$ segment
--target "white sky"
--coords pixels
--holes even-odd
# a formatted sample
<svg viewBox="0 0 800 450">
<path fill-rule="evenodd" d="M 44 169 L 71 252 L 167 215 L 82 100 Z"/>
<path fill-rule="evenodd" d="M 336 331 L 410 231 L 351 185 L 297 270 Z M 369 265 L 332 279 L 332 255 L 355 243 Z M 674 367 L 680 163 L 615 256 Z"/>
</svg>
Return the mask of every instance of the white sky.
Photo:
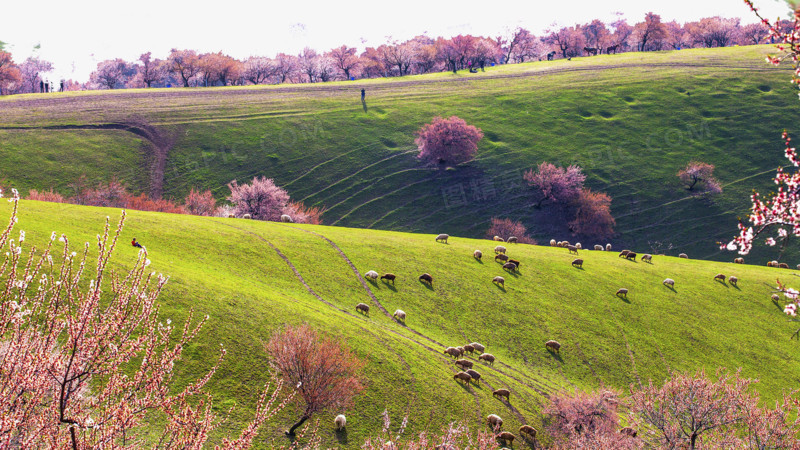
<svg viewBox="0 0 800 450">
<path fill-rule="evenodd" d="M 709 16 L 740 17 L 745 24 L 756 21 L 742 0 L 677 0 L 663 1 L 619 0 L 557 0 L 544 2 L 540 0 L 404 0 L 400 3 L 381 0 L 306 0 L 294 1 L 256 0 L 176 1 L 40 0 L 35 2 L 9 1 L 3 7 L 0 40 L 9 43 L 16 62 L 20 63 L 30 55 L 36 55 L 54 63 L 56 70 L 49 75 L 49 79 L 72 78 L 83 83 L 99 61 L 119 57 L 129 61 L 136 60 L 141 53 L 152 51 L 154 57 L 164 58 L 172 47 L 196 49 L 200 52 L 221 51 L 237 58 L 245 58 L 252 55 L 273 56 L 279 52 L 298 54 L 306 45 L 321 51 L 343 44 L 362 48 L 383 44 L 389 36 L 400 41 L 425 33 L 432 37 L 462 34 L 496 36 L 505 29 L 522 26 L 539 35 L 554 23 L 565 25 L 588 22 L 596 17 L 610 22 L 621 11 L 631 24 L 642 20 L 646 12 L 651 11 L 661 15 L 664 21 L 676 20 L 683 22 Z M 756 6 L 771 19 L 786 15 L 788 8 L 783 0 L 756 0 Z M 36 44 L 42 44 L 39 50 L 33 49 Z"/>
</svg>

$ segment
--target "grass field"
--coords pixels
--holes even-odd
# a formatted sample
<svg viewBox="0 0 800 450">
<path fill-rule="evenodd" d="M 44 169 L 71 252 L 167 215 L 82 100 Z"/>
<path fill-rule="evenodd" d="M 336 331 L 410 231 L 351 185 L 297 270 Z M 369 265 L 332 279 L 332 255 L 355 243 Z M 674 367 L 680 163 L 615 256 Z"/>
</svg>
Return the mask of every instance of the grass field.
<svg viewBox="0 0 800 450">
<path fill-rule="evenodd" d="M 167 197 L 181 198 L 193 187 L 212 190 L 222 200 L 228 181 L 267 175 L 305 204 L 327 207 L 324 223 L 343 226 L 482 237 L 492 216 L 521 219 L 538 240 L 570 238 L 563 221 L 551 209 L 531 209 L 532 194 L 522 186 L 522 172 L 544 160 L 583 166 L 589 188 L 610 193 L 618 234 L 612 243 L 673 255 L 684 251 L 694 258 L 732 260 L 732 255 L 719 253 L 715 241 L 728 240 L 735 232 L 735 217 L 745 214 L 751 188 L 768 189 L 774 168 L 784 163 L 779 137 L 784 128 L 796 134 L 797 101 L 787 72 L 762 63 L 769 46 L 612 55 L 494 67 L 481 74 L 438 74 L 388 79 L 306 85 L 104 91 L 0 97 L 0 154 L 5 162 L 0 175 L 21 189 L 52 187 L 69 194 L 69 184 L 82 172 L 94 180 L 118 176 L 135 191 L 162 190 Z M 415 157 L 414 131 L 434 116 L 456 114 L 485 131 L 476 161 L 445 171 L 422 166 Z M 689 197 L 674 174 L 692 158 L 714 164 L 725 193 L 712 201 Z M 163 153 L 163 176 L 153 174 L 155 147 L 140 135 L 103 126 L 122 123 L 150 126 L 169 147 Z M 750 259 L 761 264 L 775 256 L 758 249 Z M 361 107 L 359 89 L 367 88 L 367 112 Z M 785 258 L 793 266 L 800 255 L 792 250 Z"/>
<path fill-rule="evenodd" d="M 323 446 L 359 447 L 366 437 L 379 435 L 382 426 L 381 412 L 387 408 L 395 434 L 404 416 L 410 417 L 406 437 L 424 430 L 437 431 L 451 420 L 465 420 L 474 429 L 482 427 L 481 418 L 493 412 L 502 416 L 511 430 L 526 422 L 540 428 L 541 408 L 549 395 L 562 390 L 611 386 L 623 389 L 650 379 L 661 381 L 669 371 L 742 367 L 744 375 L 762 380 L 756 387 L 768 401 L 799 381 L 800 357 L 790 336 L 796 327 L 769 298 L 776 276 L 791 283 L 794 277 L 786 270 L 656 256 L 650 264 L 619 259 L 616 252 L 581 251 L 584 269 L 572 268 L 566 249 L 510 244 L 508 254 L 522 262 L 520 274 L 506 274 L 492 258 L 493 241 L 451 237 L 449 244 L 435 244 L 433 235 L 184 216 L 130 211 L 121 241 L 127 242 L 134 236 L 148 248 L 153 270 L 172 277 L 161 299 L 163 316 L 179 322 L 191 308 L 211 318 L 180 364 L 180 383 L 197 377 L 214 363 L 220 342 L 229 350 L 225 361 L 209 386 L 220 413 L 236 405 L 233 418 L 222 430 L 233 429 L 248 419 L 260 388 L 268 378 L 269 363 L 262 344 L 285 323 L 306 323 L 347 343 L 366 363 L 367 388 L 348 412 L 347 434 L 336 435 L 332 428 L 333 412 L 319 415 Z M 118 210 L 22 201 L 18 229 L 27 230 L 27 243 L 42 244 L 54 231 L 67 233 L 74 244 L 94 240 L 107 215 L 118 218 Z M 481 342 L 499 359 L 492 368 L 476 361 L 476 369 L 483 374 L 482 385 L 464 388 L 451 378 L 456 369 L 442 349 L 474 341 Z M 298 415 L 296 404 L 271 421 L 257 440 L 259 449 L 288 443 L 281 433 Z M 363 281 L 362 275 L 369 270 L 398 274 L 397 286 Z M 112 261 L 117 270 L 131 266 L 137 250 L 123 244 Z M 711 280 L 718 271 L 740 278 L 739 288 Z M 492 397 L 490 390 L 502 387 L 512 390 L 510 406 Z M 560 357 L 549 354 L 542 344 L 552 338 L 562 343 Z M 398 307 L 409 313 L 405 327 L 388 316 Z M 368 317 L 357 315 L 353 306 L 361 301 L 373 306 Z M 416 280 L 423 271 L 434 275 L 433 289 Z M 506 276 L 505 290 L 490 283 L 496 274 Z M 613 295 L 620 286 L 630 289 L 627 301 Z M 660 283 L 667 276 L 676 280 L 674 292 Z M 482 263 L 472 258 L 473 249 L 481 249 L 485 255 Z M 0 217 L 9 214 L 9 203 L 1 202 Z"/>
</svg>

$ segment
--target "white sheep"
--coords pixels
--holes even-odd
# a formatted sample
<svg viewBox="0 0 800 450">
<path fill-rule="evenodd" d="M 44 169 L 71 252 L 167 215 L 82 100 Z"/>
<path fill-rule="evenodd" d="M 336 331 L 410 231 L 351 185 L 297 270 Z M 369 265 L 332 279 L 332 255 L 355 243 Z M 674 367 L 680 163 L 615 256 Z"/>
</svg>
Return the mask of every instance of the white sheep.
<svg viewBox="0 0 800 450">
<path fill-rule="evenodd" d="M 251 219 L 251 215 L 248 213 L 247 213 L 242 216 L 243 219 Z"/>
<path fill-rule="evenodd" d="M 495 276 L 493 280 L 493 283 L 497 284 L 504 287 L 504 278 L 500 276 Z"/>
<path fill-rule="evenodd" d="M 679 258 L 685 259 L 689 259 L 688 255 L 684 253 L 680 253 L 682 254 L 679 254 Z"/>
<path fill-rule="evenodd" d="M 550 246 L 553 247 L 557 246 L 557 241 L 555 239 L 551 239 L 550 242 Z"/>
<path fill-rule="evenodd" d="M 620 296 L 624 296 L 622 297 L 627 298 L 628 290 L 627 288 L 619 288 L 615 295 Z"/>
<path fill-rule="evenodd" d="M 675 281 L 669 277 L 662 282 L 663 285 L 672 287 L 673 289 L 674 287 Z"/>
<path fill-rule="evenodd" d="M 489 424 L 492 428 L 493 429 L 498 429 L 502 427 L 503 421 L 498 415 L 494 414 L 490 414 L 487 418 L 488 425 Z"/>
<path fill-rule="evenodd" d="M 606 246 L 606 251 L 612 251 L 612 245 L 609 243 L 607 243 Z"/>
<path fill-rule="evenodd" d="M 738 280 L 739 279 L 735 276 L 730 276 L 729 279 L 730 284 L 734 286 L 737 286 Z"/>
<path fill-rule="evenodd" d="M 406 318 L 406 313 L 403 311 L 399 309 L 398 309 L 394 312 L 393 317 L 394 317 L 404 322 L 405 322 Z"/>
<path fill-rule="evenodd" d="M 284 214 L 280 217 L 281 222 L 288 223 L 294 223 L 294 222 L 290 215 Z M 344 417 L 343 415 L 342 417 Z"/>
<path fill-rule="evenodd" d="M 516 243 L 518 242 L 518 238 L 514 236 L 512 236 L 508 238 L 507 242 L 510 243 Z"/>
<path fill-rule="evenodd" d="M 499 246 L 496 246 L 494 250 L 496 254 L 501 253 L 505 254 L 506 252 L 506 247 L 498 245 Z"/>
<path fill-rule="evenodd" d="M 582 247 L 581 243 L 576 243 L 575 246 L 578 249 L 582 249 Z"/>
<path fill-rule="evenodd" d="M 474 258 L 481 260 L 482 256 L 482 252 L 479 250 L 475 250 L 473 253 Z"/>
<path fill-rule="evenodd" d="M 448 238 L 449 240 L 449 235 L 447 234 L 439 234 L 436 238 L 436 242 L 444 242 L 446 245 Z"/>
<path fill-rule="evenodd" d="M 603 251 L 604 249 L 602 245 L 594 245 L 594 250 L 597 251 Z"/>
<path fill-rule="evenodd" d="M 484 352 L 485 348 L 482 344 L 475 342 L 472 343 L 468 345 L 471 345 L 477 352 L 482 353 Z"/>
<path fill-rule="evenodd" d="M 346 419 L 345 415 L 341 414 L 337 415 L 334 421 L 336 428 L 337 431 L 344 429 L 346 425 Z"/>
<path fill-rule="evenodd" d="M 373 281 L 375 281 L 378 279 L 379 275 L 376 271 L 372 270 L 369 270 L 365 275 L 365 276 Z"/>
<path fill-rule="evenodd" d="M 645 254 L 641 257 L 641 261 L 643 262 L 645 261 L 653 263 L 652 262 L 652 255 L 650 254 Z"/>
</svg>

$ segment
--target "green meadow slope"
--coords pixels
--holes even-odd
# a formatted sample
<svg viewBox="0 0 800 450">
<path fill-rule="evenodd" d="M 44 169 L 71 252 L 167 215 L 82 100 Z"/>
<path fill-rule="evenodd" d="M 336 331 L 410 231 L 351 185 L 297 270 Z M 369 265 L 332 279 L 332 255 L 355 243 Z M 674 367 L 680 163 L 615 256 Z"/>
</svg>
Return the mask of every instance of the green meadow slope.
<svg viewBox="0 0 800 450">
<path fill-rule="evenodd" d="M 209 386 L 219 412 L 238 406 L 222 431 L 233 429 L 249 418 L 260 388 L 269 377 L 269 359 L 262 346 L 284 323 L 307 323 L 347 343 L 366 363 L 367 388 L 347 411 L 347 434 L 336 435 L 331 424 L 336 410 L 318 416 L 324 446 L 359 447 L 366 437 L 380 435 L 384 408 L 390 413 L 393 435 L 405 416 L 410 419 L 404 437 L 426 430 L 436 431 L 452 420 L 465 420 L 473 429 L 482 427 L 481 418 L 493 412 L 502 416 L 511 430 L 526 422 L 540 428 L 541 409 L 549 395 L 562 390 L 608 386 L 623 388 L 652 379 L 660 382 L 669 371 L 742 367 L 744 375 L 762 380 L 756 387 L 768 401 L 777 398 L 786 387 L 797 385 L 800 366 L 796 342 L 788 338 L 796 328 L 769 298 L 777 275 L 789 282 L 790 271 L 763 267 L 655 256 L 652 264 L 622 260 L 615 252 L 582 251 L 583 269 L 573 268 L 567 249 L 509 244 L 509 255 L 522 262 L 520 274 L 507 274 L 492 260 L 494 241 L 451 237 L 449 244 L 435 243 L 432 235 L 336 227 L 284 224 L 130 211 L 121 240 L 126 243 L 134 236 L 147 246 L 153 269 L 171 277 L 161 300 L 163 317 L 179 322 L 191 308 L 211 318 L 180 364 L 179 382 L 195 379 L 214 363 L 221 343 L 229 353 Z M 18 228 L 27 231 L 27 244 L 44 244 L 52 231 L 67 233 L 73 243 L 94 240 L 107 216 L 118 217 L 118 210 L 22 201 Z M 476 360 L 476 369 L 484 375 L 480 386 L 463 387 L 452 379 L 455 367 L 443 348 L 474 341 L 483 343 L 498 359 L 492 368 Z M 257 439 L 259 449 L 288 443 L 281 433 L 298 415 L 295 404 L 272 420 Z M 133 265 L 137 250 L 122 244 L 112 261 L 117 270 Z M 363 281 L 368 270 L 398 274 L 396 285 Z M 510 405 L 493 398 L 490 391 L 503 387 L 512 390 Z M 712 281 L 718 272 L 739 277 L 739 287 Z M 559 357 L 546 352 L 543 343 L 554 338 L 563 344 Z M 408 313 L 407 327 L 388 316 L 399 307 Z M 423 271 L 434 275 L 432 289 L 416 281 Z M 354 312 L 359 301 L 373 306 L 367 318 Z M 631 290 L 626 301 L 613 295 L 620 286 Z M 491 284 L 497 274 L 506 277 L 505 290 Z M 674 292 L 660 283 L 667 276 L 676 280 Z M 471 257 L 475 248 L 484 251 L 483 262 Z M 9 214 L 9 203 L 1 202 L 0 218 Z"/>
<path fill-rule="evenodd" d="M 213 190 L 219 199 L 225 198 L 227 182 L 261 176 L 272 177 L 296 199 L 326 209 L 325 223 L 340 226 L 482 237 L 492 216 L 521 219 L 538 240 L 570 239 L 563 217 L 551 210 L 531 208 L 532 194 L 521 186 L 523 171 L 545 161 L 583 166 L 589 188 L 610 193 L 618 233 L 612 243 L 675 255 L 683 251 L 696 258 L 731 260 L 733 256 L 719 253 L 715 241 L 729 239 L 735 231 L 735 218 L 745 213 L 751 188 L 770 189 L 770 174 L 784 162 L 779 137 L 784 128 L 795 134 L 798 104 L 788 71 L 763 64 L 768 46 L 611 55 L 487 68 L 486 73 L 437 74 L 388 79 L 306 85 L 106 91 L 0 97 L 0 155 L 5 162 L 0 173 L 7 183 L 24 189 L 52 187 L 68 195 L 70 183 L 83 173 L 93 180 L 120 178 L 135 191 L 153 192 L 180 199 L 193 187 Z M 477 160 L 446 171 L 424 166 L 415 158 L 414 131 L 433 117 L 456 115 L 484 129 Z M 692 158 L 714 164 L 725 193 L 712 201 L 691 197 L 679 184 L 675 173 Z M 771 256 L 757 250 L 751 261 L 762 263 Z M 367 90 L 366 112 L 358 98 L 361 87 Z"/>
</svg>

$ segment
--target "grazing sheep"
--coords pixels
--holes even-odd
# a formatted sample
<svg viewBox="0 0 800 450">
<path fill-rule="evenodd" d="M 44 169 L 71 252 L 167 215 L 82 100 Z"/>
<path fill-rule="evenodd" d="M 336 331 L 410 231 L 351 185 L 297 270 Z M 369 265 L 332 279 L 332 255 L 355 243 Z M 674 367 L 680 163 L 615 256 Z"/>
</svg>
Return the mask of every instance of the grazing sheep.
<svg viewBox="0 0 800 450">
<path fill-rule="evenodd" d="M 720 273 L 720 274 L 715 275 L 714 280 L 721 280 L 724 284 L 726 277 L 725 275 Z"/>
<path fill-rule="evenodd" d="M 507 250 L 506 247 L 498 245 L 499 246 L 496 246 L 494 250 L 496 254 L 501 253 L 505 254 Z"/>
<path fill-rule="evenodd" d="M 495 235 L 493 238 L 494 241 L 500 242 L 504 242 L 503 238 L 500 237 Z"/>
<path fill-rule="evenodd" d="M 627 257 L 627 255 L 632 251 L 628 250 L 623 250 L 619 253 L 618 257 Z"/>
<path fill-rule="evenodd" d="M 681 253 L 680 255 L 679 253 L 679 258 L 688 259 L 689 259 L 687 254 L 683 253 Z"/>
<path fill-rule="evenodd" d="M 247 213 L 242 216 L 243 219 L 250 219 L 252 218 L 251 214 Z"/>
<path fill-rule="evenodd" d="M 628 260 L 631 260 L 636 261 L 637 254 L 634 252 L 629 252 L 626 256 L 625 258 Z"/>
<path fill-rule="evenodd" d="M 487 418 L 487 422 L 489 426 L 493 429 L 500 429 L 502 426 L 503 422 L 502 418 L 495 414 L 490 414 Z"/>
<path fill-rule="evenodd" d="M 744 264 L 744 258 L 740 257 L 738 257 L 734 259 L 734 263 L 739 264 Z"/>
<path fill-rule="evenodd" d="M 509 262 L 507 262 L 501 267 L 505 270 L 509 270 L 512 272 L 516 271 L 517 267 L 517 265 L 513 263 Z"/>
<path fill-rule="evenodd" d="M 376 271 L 372 270 L 369 271 L 365 273 L 365 277 L 369 278 L 372 281 L 374 281 L 378 279 L 379 275 Z"/>
<path fill-rule="evenodd" d="M 518 243 L 518 238 L 514 236 L 512 236 L 508 238 L 507 243 L 514 243 L 514 244 Z"/>
<path fill-rule="evenodd" d="M 618 296 L 622 296 L 627 299 L 628 289 L 626 288 L 619 288 L 615 295 Z"/>
<path fill-rule="evenodd" d="M 427 273 L 425 273 L 419 276 L 419 281 L 425 283 L 427 283 L 432 286 L 433 279 L 431 275 Z"/>
<path fill-rule="evenodd" d="M 496 358 L 491 354 L 487 353 L 484 353 L 478 357 L 479 360 L 483 360 L 487 362 L 492 366 Z"/>
<path fill-rule="evenodd" d="M 356 308 L 357 312 L 361 312 L 367 315 L 369 314 L 370 307 L 367 305 L 363 303 L 360 303 L 356 305 Z"/>
<path fill-rule="evenodd" d="M 468 345 L 472 345 L 475 350 L 476 351 L 482 354 L 484 352 L 485 348 L 482 344 L 474 342 Z"/>
<path fill-rule="evenodd" d="M 784 269 L 789 269 L 789 267 L 787 263 L 780 263 L 778 267 Z"/>
<path fill-rule="evenodd" d="M 500 253 L 502 254 L 497 254 L 494 259 L 496 263 L 497 259 L 498 260 L 505 262 L 506 262 L 510 259 L 509 258 L 507 255 Z"/>
<path fill-rule="evenodd" d="M 283 214 L 280 218 L 281 222 L 288 223 L 294 223 L 293 219 L 289 215 Z M 345 416 L 340 416 L 343 417 Z"/>
<path fill-rule="evenodd" d="M 578 247 L 571 245 L 567 245 L 568 253 L 575 253 L 577 256 L 578 252 Z"/>
<path fill-rule="evenodd" d="M 674 280 L 670 278 L 666 278 L 662 283 L 663 285 L 668 286 L 674 288 L 674 284 L 675 284 Z"/>
<path fill-rule="evenodd" d="M 776 261 L 771 261 L 767 263 L 767 267 L 778 267 L 779 263 Z"/>
<path fill-rule="evenodd" d="M 493 391 L 493 396 L 496 397 L 505 397 L 507 401 L 510 401 L 510 391 L 507 389 L 497 389 Z"/>
<path fill-rule="evenodd" d="M 473 354 L 475 349 L 473 345 L 469 344 L 467 344 L 463 346 L 465 353 L 467 352 L 471 354 Z"/>
<path fill-rule="evenodd" d="M 519 428 L 519 433 L 521 436 L 524 435 L 528 435 L 530 438 L 535 439 L 537 434 L 537 430 L 533 427 L 529 425 L 524 425 Z"/>
<path fill-rule="evenodd" d="M 449 347 L 444 350 L 444 353 L 456 358 L 461 356 L 461 352 L 458 348 L 454 347 Z"/>
<path fill-rule="evenodd" d="M 346 419 L 345 415 L 341 414 L 335 417 L 334 423 L 337 431 L 344 429 L 346 425 Z"/>
<path fill-rule="evenodd" d="M 517 267 L 518 269 L 520 266 L 520 262 L 516 260 L 512 259 L 509 259 L 507 262 L 515 264 Z"/>
<path fill-rule="evenodd" d="M 497 276 L 493 278 L 493 283 L 497 284 L 503 287 L 504 287 L 504 278 L 500 276 Z"/>
<path fill-rule="evenodd" d="M 406 313 L 403 311 L 399 309 L 394 312 L 393 317 L 394 317 L 404 322 L 405 322 L 406 318 Z"/>
<path fill-rule="evenodd" d="M 607 243 L 606 246 L 606 251 L 612 251 L 612 245 L 609 243 Z"/>
<path fill-rule="evenodd" d="M 502 440 L 506 442 L 511 445 L 516 437 L 516 436 L 511 433 L 507 431 L 502 431 L 504 432 L 499 433 L 497 437 L 497 439 Z"/>
<path fill-rule="evenodd" d="M 474 370 L 470 369 L 469 369 L 465 371 L 468 375 L 470 375 L 472 379 L 475 383 L 479 383 L 480 377 L 481 379 L 481 374 Z"/>
<path fill-rule="evenodd" d="M 582 268 L 583 261 L 584 260 L 579 258 L 572 261 L 572 266 L 575 267 Z"/>
<path fill-rule="evenodd" d="M 557 243 L 558 242 L 554 239 L 551 239 L 550 241 L 550 245 L 551 247 L 555 247 Z"/>
<path fill-rule="evenodd" d="M 391 281 L 394 286 L 396 275 L 391 273 L 387 273 L 380 277 L 381 280 L 384 280 Z"/>
<path fill-rule="evenodd" d="M 563 241 L 562 243 L 562 247 L 569 247 L 571 245 L 569 241 Z"/>
<path fill-rule="evenodd" d="M 776 302 L 780 301 L 780 296 L 777 294 L 772 294 L 771 299 Z"/>
<path fill-rule="evenodd" d="M 461 367 L 463 371 L 464 370 L 471 369 L 473 366 L 473 362 L 465 359 L 460 359 L 455 361 L 455 365 Z"/>
<path fill-rule="evenodd" d="M 730 276 L 729 279 L 730 284 L 734 286 L 737 286 L 738 280 L 738 278 L 734 276 Z"/>
<path fill-rule="evenodd" d="M 459 351 L 459 356 L 463 356 L 466 352 L 463 346 L 458 346 L 460 347 L 456 347 Z"/>
<path fill-rule="evenodd" d="M 229 213 L 228 218 L 234 218 L 237 217 L 233 214 L 230 214 Z"/>
<path fill-rule="evenodd" d="M 473 253 L 474 258 L 480 260 L 481 260 L 482 256 L 482 252 L 479 250 L 475 250 Z"/>
<path fill-rule="evenodd" d="M 594 250 L 597 251 L 603 251 L 604 249 L 602 245 L 594 245 Z"/>
<path fill-rule="evenodd" d="M 641 261 L 644 262 L 648 262 L 652 263 L 652 255 L 650 254 L 644 254 L 643 256 L 642 254 Z"/>
<path fill-rule="evenodd" d="M 561 344 L 554 340 L 550 340 L 545 343 L 545 345 L 547 350 L 553 351 L 559 353 L 560 353 L 560 350 Z"/>
<path fill-rule="evenodd" d="M 798 264 L 797 267 L 798 270 L 800 270 L 800 264 Z"/>
<path fill-rule="evenodd" d="M 622 434 L 632 437 L 637 437 L 638 434 L 636 430 L 631 427 L 625 427 L 621 429 L 620 428 L 619 433 Z"/>
<path fill-rule="evenodd" d="M 582 246 L 581 243 L 577 243 L 576 242 L 575 247 L 580 250 L 581 248 L 582 250 Z"/>
<path fill-rule="evenodd" d="M 462 371 L 463 372 L 456 373 L 453 377 L 454 379 L 458 381 L 462 381 L 466 384 L 470 382 L 472 377 L 468 374 Z"/>
<path fill-rule="evenodd" d="M 447 234 L 439 234 L 436 238 L 436 242 L 440 242 L 447 243 L 448 238 L 449 240 L 449 235 Z"/>
</svg>

